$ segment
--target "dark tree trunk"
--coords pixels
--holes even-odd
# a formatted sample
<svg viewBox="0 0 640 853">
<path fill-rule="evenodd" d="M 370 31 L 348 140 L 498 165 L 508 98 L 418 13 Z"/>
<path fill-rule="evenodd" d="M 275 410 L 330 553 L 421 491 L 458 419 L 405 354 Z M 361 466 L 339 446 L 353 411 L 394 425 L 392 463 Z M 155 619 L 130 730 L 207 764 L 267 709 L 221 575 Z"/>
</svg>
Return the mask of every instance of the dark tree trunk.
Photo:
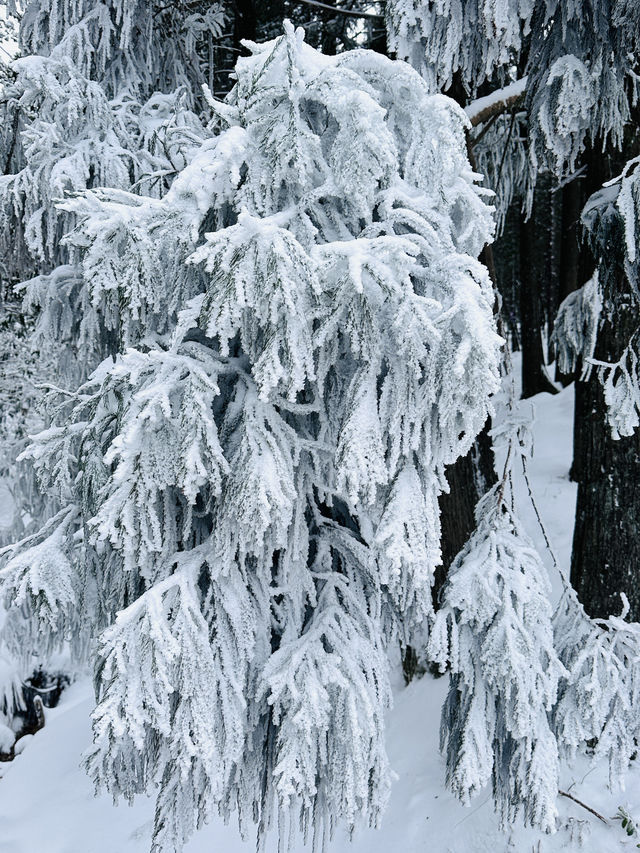
<svg viewBox="0 0 640 853">
<path fill-rule="evenodd" d="M 584 285 L 593 274 L 595 267 L 595 262 L 592 254 L 585 242 L 580 239 L 582 228 L 580 217 L 585 201 L 612 175 L 612 168 L 603 159 L 601 152 L 589 147 L 584 157 L 586 172 L 583 178 L 574 180 L 563 191 L 562 239 L 560 301 L 565 298 L 574 290 Z M 564 375 L 557 371 L 556 379 L 566 386 L 571 379 L 575 379 L 575 401 L 574 408 L 573 443 L 574 453 L 570 473 L 570 479 L 578 483 L 581 478 L 582 456 L 580 448 L 590 442 L 588 427 L 591 408 L 591 391 L 587 384 L 578 380 L 582 368 L 579 364 L 576 373 L 572 376 Z M 583 438 L 582 429 L 587 429 L 587 435 Z M 562 261 L 566 251 L 567 257 Z M 565 202 L 567 207 L 565 214 Z"/>
<path fill-rule="evenodd" d="M 489 418 L 470 451 L 447 468 L 446 476 L 451 491 L 440 495 L 439 502 L 441 521 L 441 540 L 442 564 L 436 568 L 432 593 L 434 609 L 439 607 L 439 596 L 453 561 L 470 537 L 475 527 L 474 509 L 477 502 L 497 480 L 490 434 L 491 422 Z M 410 644 L 401 649 L 403 673 L 407 685 L 415 677 L 424 673 L 429 666 Z M 433 668 L 433 675 L 440 675 L 439 669 Z"/>
<path fill-rule="evenodd" d="M 244 39 L 255 40 L 257 35 L 256 24 L 256 15 L 255 11 L 254 0 L 234 0 L 233 7 L 233 43 L 235 48 L 243 55 L 247 52 L 240 42 Z"/>
<path fill-rule="evenodd" d="M 593 617 L 604 618 L 621 610 L 620 592 L 627 594 L 631 607 L 630 618 L 640 622 L 640 432 L 614 440 L 606 420 L 602 386 L 594 374 L 587 383 L 580 383 L 579 413 L 583 420 L 578 436 L 580 444 L 575 453 L 574 478 L 579 481 L 572 555 L 571 581 L 588 613 Z M 619 336 L 610 328 L 605 343 L 619 342 Z"/>
<path fill-rule="evenodd" d="M 591 397 L 593 392 L 588 383 L 576 378 L 574 389 L 575 393 L 574 404 L 573 433 L 573 457 L 568 479 L 579 484 L 583 478 L 584 447 L 588 445 L 590 440 L 590 432 L 589 419 L 592 406 Z M 576 376 L 580 376 L 581 368 L 579 363 Z"/>
<path fill-rule="evenodd" d="M 444 493 L 440 496 L 442 565 L 436 569 L 433 589 L 434 607 L 438 607 L 438 597 L 453 561 L 470 537 L 475 527 L 474 509 L 478 501 L 497 480 L 490 435 L 491 423 L 489 419 L 467 455 L 458 459 L 455 463 L 447 468 L 446 476 L 450 489 L 449 493 Z"/>
<path fill-rule="evenodd" d="M 560 254 L 558 307 L 566 297 L 584 283 L 579 281 L 580 243 L 579 239 L 580 215 L 583 204 L 582 188 L 580 179 L 574 179 L 562 189 L 562 201 L 560 231 Z M 564 374 L 556 367 L 555 379 L 566 387 L 575 378 L 573 374 Z"/>
<path fill-rule="evenodd" d="M 607 421 L 603 390 L 595 370 L 587 381 L 576 383 L 576 403 L 573 476 L 578 482 L 578 489 L 571 569 L 571 580 L 587 612 L 593 617 L 604 618 L 621 610 L 620 592 L 625 593 L 631 603 L 630 618 L 640 622 L 640 429 L 631 436 L 614 439 Z M 638 312 L 619 257 L 623 243 L 622 227 L 612 228 L 613 213 L 599 233 L 600 275 L 605 299 L 595 358 L 609 363 L 618 361 L 638 325 Z"/>
<path fill-rule="evenodd" d="M 472 456 L 471 452 L 464 457 L 459 458 L 454 464 L 448 467 L 446 474 L 450 492 L 441 494 L 439 501 L 441 520 L 441 540 L 442 564 L 436 568 L 433 590 L 434 606 L 438 607 L 439 595 L 447 576 L 451 564 L 474 530 L 474 507 L 479 497 L 475 481 Z"/>
<path fill-rule="evenodd" d="M 544 391 L 551 393 L 558 393 L 546 373 L 542 338 L 542 315 L 540 303 L 539 265 L 537 264 L 535 248 L 535 225 L 532 217 L 526 222 L 523 217 L 520 227 L 520 317 L 522 360 L 522 397 L 527 398 Z"/>
<path fill-rule="evenodd" d="M 442 563 L 436 570 L 432 590 L 434 609 L 439 607 L 439 596 L 453 560 L 469 539 L 475 527 L 474 510 L 477 502 L 497 480 L 490 434 L 491 422 L 489 418 L 467 455 L 460 458 L 446 470 L 446 476 L 451 491 L 440 495 L 439 502 L 441 521 L 441 541 Z M 427 665 L 414 647 L 408 645 L 401 649 L 403 673 L 406 683 L 426 671 Z M 433 675 L 441 674 L 434 668 Z"/>
<path fill-rule="evenodd" d="M 559 279 L 559 304 L 583 283 L 578 281 L 578 269 L 580 249 L 579 237 L 580 215 L 583 204 L 581 181 L 575 178 L 562 189 L 561 236 L 561 245 Z"/>
<path fill-rule="evenodd" d="M 321 12 L 322 30 L 321 43 L 320 47 L 322 52 L 326 55 L 335 55 L 337 50 L 336 27 L 336 13 L 326 10 Z M 336 6 L 335 0 L 323 0 L 327 5 Z"/>
</svg>

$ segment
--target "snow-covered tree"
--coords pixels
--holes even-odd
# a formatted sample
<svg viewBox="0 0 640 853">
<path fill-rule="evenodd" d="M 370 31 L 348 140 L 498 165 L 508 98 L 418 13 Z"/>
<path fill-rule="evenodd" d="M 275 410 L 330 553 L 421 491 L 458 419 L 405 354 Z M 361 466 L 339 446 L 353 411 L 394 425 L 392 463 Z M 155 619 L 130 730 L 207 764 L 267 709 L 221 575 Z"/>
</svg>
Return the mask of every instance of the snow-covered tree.
<svg viewBox="0 0 640 853">
<path fill-rule="evenodd" d="M 97 705 L 88 768 L 97 784 L 129 798 L 160 780 L 153 845 L 172 851 L 211 813 L 239 811 L 241 821 L 324 832 L 340 819 L 352 827 L 363 817 L 376 824 L 388 796 L 389 774 L 383 739 L 383 713 L 389 698 L 385 645 L 431 614 L 431 582 L 439 557 L 438 498 L 446 465 L 466 453 L 490 411 L 489 395 L 496 390 L 499 338 L 494 330 L 492 284 L 476 256 L 492 233 L 492 218 L 465 155 L 463 111 L 446 98 L 431 95 L 411 67 L 363 50 L 322 57 L 288 24 L 284 36 L 251 49 L 236 65 L 237 83 L 225 103 L 211 103 L 226 129 L 203 143 L 161 199 L 118 190 L 89 190 L 59 205 L 78 222 L 66 240 L 94 313 L 85 330 L 89 339 L 109 333 L 114 351 L 75 393 L 52 394 L 52 423 L 27 450 L 46 490 L 55 490 L 62 509 L 36 536 L 14 547 L 1 574 L 6 603 L 28 609 L 43 631 L 79 635 L 78 621 L 94 635 L 102 630 L 96 664 Z"/>
<path fill-rule="evenodd" d="M 456 75 L 467 92 L 475 93 L 484 80 L 494 81 L 496 74 L 507 80 L 509 68 L 517 61 L 524 38 L 529 34 L 535 0 L 502 0 L 490 3 L 479 0 L 391 0 L 385 5 L 389 47 L 398 57 L 409 61 L 424 78 L 433 92 L 450 88 Z"/>
<path fill-rule="evenodd" d="M 188 107 L 191 74 L 199 73 L 199 64 L 188 59 L 186 42 L 193 41 L 188 20 L 181 22 L 182 39 L 170 38 L 175 29 L 165 18 L 178 12 L 172 7 L 150 16 L 147 4 L 64 3 L 57 0 L 31 0 L 23 9 L 18 40 L 23 56 L 13 64 L 13 78 L 3 87 L 0 153 L 4 168 L 0 183 L 0 228 L 3 358 L 0 392 L 3 402 L 1 437 L 4 474 L 17 499 L 15 535 L 20 534 L 23 520 L 29 517 L 39 524 L 54 507 L 37 503 L 30 473 L 14 462 L 28 432 L 34 432 L 39 394 L 33 386 L 46 380 L 72 387 L 114 347 L 109 337 L 88 334 L 99 326 L 77 270 L 71 265 L 62 237 L 71 226 L 73 219 L 55 208 L 55 201 L 91 186 L 106 185 L 161 196 L 174 174 L 186 164 L 186 154 L 208 134 Z M 217 9 L 210 36 L 220 32 L 221 7 L 211 6 L 211 14 Z M 170 50 L 181 52 L 181 62 Z"/>
<path fill-rule="evenodd" d="M 190 101 L 192 77 L 199 74 L 199 64 L 187 57 L 185 43 L 194 40 L 188 31 L 182 38 L 171 38 L 176 26 L 164 19 L 178 12 L 171 4 L 158 14 L 145 3 L 96 3 L 92 1 L 70 4 L 54 0 L 33 0 L 27 4 L 20 23 L 19 44 L 23 56 L 14 63 L 15 80 L 5 88 L 3 99 L 3 152 L 6 162 L 0 184 L 0 206 L 6 274 L 21 281 L 35 272 L 47 272 L 67 258 L 60 238 L 71 224 L 55 210 L 55 201 L 68 193 L 104 185 L 128 189 L 135 183 L 143 191 L 160 195 L 167 185 L 165 177 L 185 166 L 183 147 L 203 138 L 202 127 L 180 100 Z M 220 32 L 223 11 L 215 5 L 217 17 L 211 23 L 213 36 Z"/>
<path fill-rule="evenodd" d="M 16 498 L 14 536 L 22 535 L 25 518 L 38 524 L 57 507 L 37 501 L 33 481 L 26 469 L 15 461 L 28 433 L 37 430 L 36 405 L 42 395 L 33 387 L 47 380 L 68 388 L 78 383 L 114 346 L 109 334 L 97 335 L 99 307 L 90 303 L 81 277 L 71 263 L 62 238 L 74 220 L 54 207 L 57 200 L 92 186 L 107 185 L 160 197 L 169 185 L 172 175 L 185 166 L 187 155 L 208 133 L 191 109 L 191 84 L 203 80 L 203 70 L 193 58 L 197 14 L 187 17 L 172 4 L 151 14 L 147 4 L 81 2 L 71 4 L 57 0 L 32 0 L 23 7 L 18 40 L 23 57 L 13 63 L 13 78 L 3 87 L 0 153 L 4 166 L 0 187 L 2 323 L 0 331 L 4 340 L 0 393 L 4 400 L 1 435 L 4 476 Z M 222 21 L 221 6 L 209 6 L 210 25 L 206 39 L 218 36 Z"/>
<path fill-rule="evenodd" d="M 634 437 L 640 418 L 640 377 L 637 364 L 638 268 L 636 244 L 640 220 L 638 204 L 637 124 L 640 41 L 640 4 L 626 0 L 536 0 L 530 3 L 479 4 L 472 0 L 415 4 L 392 0 L 387 7 L 390 44 L 420 70 L 434 90 L 457 83 L 473 98 L 480 83 L 483 96 L 466 107 L 477 129 L 469 138 L 478 166 L 498 194 L 499 226 L 512 199 L 521 199 L 530 214 L 540 174 L 551 173 L 556 181 L 570 182 L 574 210 L 567 217 L 577 219 L 584 200 L 605 182 L 610 184 L 592 197 L 582 217 L 597 268 L 594 276 L 591 258 L 576 262 L 580 251 L 576 241 L 574 266 L 588 282 L 564 301 L 552 336 L 562 370 L 579 369 L 573 474 L 580 482 L 572 577 L 591 616 L 608 617 L 621 590 L 628 595 L 633 619 L 640 616 L 637 594 L 637 510 L 640 498 L 633 482 L 640 451 Z M 521 305 L 527 294 L 527 226 L 521 225 L 520 257 L 521 327 L 523 334 L 532 323 Z M 600 411 L 602 428 L 591 415 Z M 621 177 L 610 183 L 606 180 L 621 172 Z M 585 181 L 576 179 L 586 169 Z"/>
<path fill-rule="evenodd" d="M 501 0 L 492 4 L 475 0 L 439 0 L 432 2 L 417 0 L 390 0 L 386 4 L 386 22 L 389 47 L 399 58 L 407 60 L 424 78 L 431 91 L 450 91 L 463 105 L 470 98 L 476 99 L 468 106 L 473 124 L 478 126 L 478 132 L 469 135 L 478 172 L 483 174 L 486 185 L 495 190 L 498 233 L 502 231 L 507 212 L 512 201 L 523 193 L 531 176 L 531 169 L 526 140 L 526 116 L 515 106 L 522 101 L 526 79 L 515 80 L 517 73 L 526 62 L 532 20 L 536 7 L 536 0 Z M 480 89 L 484 97 L 476 97 Z"/>
<path fill-rule="evenodd" d="M 640 52 L 640 10 L 634 0 L 587 0 L 577 3 L 572 0 L 538 0 L 531 27 L 531 42 L 527 66 L 528 75 L 526 105 L 530 120 L 530 150 L 533 169 L 539 164 L 560 175 L 574 173 L 580 155 L 588 142 L 602 152 L 609 146 L 620 149 L 624 141 L 624 131 L 631 119 L 631 109 L 638 104 L 638 56 Z"/>
<path fill-rule="evenodd" d="M 498 209 L 504 214 L 513 196 L 526 196 L 526 207 L 530 213 L 537 176 L 547 170 L 561 177 L 575 173 L 587 145 L 602 151 L 609 145 L 620 150 L 638 100 L 638 56 L 640 49 L 640 13 L 634 0 L 502 0 L 493 4 L 474 0 L 439 0 L 435 2 L 408 2 L 404 0 L 388 0 L 386 12 L 389 47 L 401 58 L 406 59 L 421 73 L 434 93 L 457 84 L 461 96 L 475 97 L 480 85 L 491 91 L 477 102 L 483 109 L 475 152 L 480 166 L 498 195 Z M 522 114 L 500 115 L 511 111 L 513 86 L 520 84 Z"/>
</svg>

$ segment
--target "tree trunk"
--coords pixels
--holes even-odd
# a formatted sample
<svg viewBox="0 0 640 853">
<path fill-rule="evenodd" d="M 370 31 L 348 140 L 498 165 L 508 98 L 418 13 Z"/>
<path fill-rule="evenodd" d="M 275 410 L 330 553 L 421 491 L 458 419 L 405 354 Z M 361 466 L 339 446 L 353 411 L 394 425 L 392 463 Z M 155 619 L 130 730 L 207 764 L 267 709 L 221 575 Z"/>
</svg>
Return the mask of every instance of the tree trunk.
<svg viewBox="0 0 640 853">
<path fill-rule="evenodd" d="M 497 482 L 492 445 L 490 436 L 491 420 L 489 419 L 469 452 L 447 468 L 446 475 L 450 491 L 439 496 L 441 524 L 441 540 L 442 564 L 436 568 L 432 590 L 433 604 L 436 610 L 439 605 L 439 596 L 453 561 L 470 537 L 475 527 L 475 517 L 474 512 L 477 501 Z M 407 685 L 417 675 L 423 674 L 429 666 L 414 647 L 407 645 L 401 649 L 403 673 Z M 436 667 L 432 674 L 440 674 Z"/>
<path fill-rule="evenodd" d="M 468 454 L 447 468 L 446 476 L 450 489 L 449 493 L 444 493 L 440 495 L 442 565 L 436 569 L 433 589 L 434 607 L 438 607 L 438 597 L 453 561 L 470 537 L 475 527 L 475 507 L 478 501 L 497 480 L 494 463 L 493 452 L 490 435 L 491 423 L 489 419 Z"/>
<path fill-rule="evenodd" d="M 247 52 L 241 43 L 243 39 L 256 40 L 256 17 L 254 4 L 253 0 L 234 0 L 233 7 L 233 43 L 235 47 L 241 55 L 245 55 Z"/>
<path fill-rule="evenodd" d="M 561 248 L 559 278 L 559 295 L 558 302 L 560 303 L 583 283 L 578 281 L 578 269 L 580 248 L 579 239 L 580 216 L 583 204 L 581 181 L 578 178 L 570 181 L 562 190 L 561 235 Z"/>
<path fill-rule="evenodd" d="M 640 514 L 640 430 L 636 430 L 632 436 L 613 439 L 606 418 L 606 409 L 602 387 L 595 370 L 587 381 L 576 383 L 576 419 L 573 476 L 578 482 L 578 489 L 571 569 L 571 581 L 588 613 L 595 618 L 605 618 L 621 610 L 620 592 L 624 592 L 631 603 L 630 618 L 640 622 L 640 539 L 638 521 Z M 637 326 L 637 312 L 623 271 L 620 265 L 612 275 L 610 267 L 595 358 L 613 363 L 619 359 Z M 605 268 L 612 262 L 605 254 L 602 263 Z"/>
<path fill-rule="evenodd" d="M 335 55 L 337 50 L 336 27 L 336 13 L 323 10 L 320 15 L 322 23 L 322 31 L 320 48 L 323 54 L 330 56 Z M 335 0 L 322 0 L 326 5 L 335 6 L 336 4 Z"/>
<path fill-rule="evenodd" d="M 569 294 L 573 292 L 585 282 L 579 282 L 579 270 L 580 248 L 579 237 L 580 215 L 583 204 L 581 181 L 575 178 L 562 189 L 562 200 L 560 234 L 560 253 L 558 307 Z M 555 379 L 566 387 L 575 378 L 573 374 L 563 374 L 556 365 Z"/>
<path fill-rule="evenodd" d="M 542 339 L 542 328 L 539 284 L 535 248 L 535 228 L 533 218 L 525 221 L 523 216 L 520 226 L 520 317 L 522 360 L 522 397 L 527 398 L 544 391 L 551 393 L 558 393 L 546 373 Z"/>
</svg>

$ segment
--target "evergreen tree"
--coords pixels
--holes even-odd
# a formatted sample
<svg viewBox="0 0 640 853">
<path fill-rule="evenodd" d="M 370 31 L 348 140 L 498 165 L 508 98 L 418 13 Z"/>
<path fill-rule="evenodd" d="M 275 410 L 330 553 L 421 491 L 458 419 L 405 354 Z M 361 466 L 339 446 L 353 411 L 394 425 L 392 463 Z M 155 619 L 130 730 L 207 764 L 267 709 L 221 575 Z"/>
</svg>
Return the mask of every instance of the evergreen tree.
<svg viewBox="0 0 640 853">
<path fill-rule="evenodd" d="M 408 66 L 360 49 L 329 58 L 311 49 L 289 25 L 283 37 L 251 49 L 236 65 L 237 83 L 225 103 L 210 102 L 224 130 L 204 141 L 161 199 L 93 188 L 58 205 L 78 223 L 65 240 L 93 318 L 85 333 L 92 340 L 110 336 L 113 352 L 73 394 L 51 395 L 52 426 L 36 437 L 27 454 L 62 508 L 43 529 L 13 548 L 1 576 L 7 605 L 24 608 L 52 641 L 102 632 L 96 664 L 97 705 L 88 768 L 96 783 L 129 798 L 159 780 L 154 847 L 173 851 L 210 814 L 239 809 L 241 823 L 257 818 L 263 832 L 275 818 L 321 832 L 340 818 L 352 827 L 361 815 L 376 823 L 388 795 L 389 775 L 383 740 L 383 712 L 390 699 L 385 646 L 431 614 L 431 582 L 440 556 L 437 500 L 446 466 L 468 451 L 490 410 L 500 339 L 494 331 L 492 287 L 485 268 L 475 259 L 492 232 L 492 219 L 465 155 L 463 114 L 451 100 L 428 96 L 424 83 Z"/>
<path fill-rule="evenodd" d="M 514 195 L 522 197 L 530 214 L 534 203 L 534 191 L 540 175 L 550 171 L 558 180 L 571 180 L 583 165 L 589 166 L 585 184 L 593 190 L 622 169 L 620 150 L 636 155 L 638 142 L 632 111 L 637 110 L 637 82 L 640 30 L 637 4 L 621 0 L 591 0 L 582 4 L 564 0 L 542 0 L 521 4 L 506 2 L 484 8 L 473 0 L 452 4 L 411 4 L 396 0 L 387 5 L 391 45 L 423 71 L 433 88 L 451 84 L 456 73 L 472 96 L 483 81 L 494 88 L 513 77 L 513 69 L 523 72 L 521 114 L 507 112 L 514 102 L 509 94 L 516 84 L 482 98 L 466 109 L 480 129 L 472 141 L 479 165 L 499 195 L 498 209 L 505 212 Z M 578 384 L 575 428 L 576 450 L 572 473 L 581 483 L 577 513 L 594 531 L 593 512 L 596 506 L 606 513 L 597 529 L 618 530 L 616 488 L 605 485 L 630 470 L 627 463 L 608 453 L 589 425 L 592 411 L 598 411 L 604 433 L 605 407 L 603 394 L 597 383 Z M 537 277 L 531 249 L 533 244 L 532 225 L 521 225 L 520 327 L 523 344 L 523 391 L 526 396 L 549 387 L 543 375 L 542 322 L 538 289 L 530 286 Z M 574 541 L 574 566 L 579 565 L 584 602 L 590 612 L 601 616 L 620 590 L 615 574 L 607 569 L 612 550 L 604 543 L 597 545 L 579 532 Z M 609 264 L 619 270 L 615 295 L 607 301 L 608 321 L 604 316 L 596 323 L 602 335 L 601 358 L 617 361 L 631 334 L 623 306 L 628 299 L 630 269 L 618 251 L 614 252 Z M 589 278 L 594 267 L 577 246 L 575 235 L 563 257 L 561 272 L 574 282 L 560 281 L 560 288 L 566 294 Z M 622 545 L 636 539 L 629 492 L 624 502 L 631 513 L 618 544 L 621 564 L 635 564 L 635 548 Z M 575 360 L 565 355 L 572 342 L 561 340 L 566 311 L 554 336 L 566 367 Z M 576 202 L 568 198 L 566 229 L 575 230 Z M 590 588 L 586 575 L 600 576 L 601 594 Z M 620 338 L 616 345 L 606 339 L 606 325 Z M 572 300 L 577 307 L 592 290 L 586 289 Z M 589 471 L 602 471 L 597 490 Z M 634 213 L 627 216 L 627 233 L 635 227 Z M 601 302 L 596 294 L 590 313 L 599 309 Z M 444 34 L 448 15 L 456 24 Z M 586 495 L 591 490 L 594 503 L 590 510 Z M 638 613 L 631 594 L 631 614 Z"/>
<path fill-rule="evenodd" d="M 492 779 L 494 800 L 504 826 L 512 824 L 521 811 L 526 823 L 555 832 L 557 811 L 555 804 L 558 788 L 558 748 L 549 720 L 562 670 L 554 646 L 548 578 L 539 557 L 504 498 L 505 482 L 496 484 L 477 506 L 477 529 L 452 565 L 429 641 L 429 652 L 434 661 L 451 672 L 449 692 L 442 712 L 441 743 L 446 753 L 448 786 L 465 803 Z"/>
<path fill-rule="evenodd" d="M 635 528 L 640 401 L 637 342 L 640 183 L 634 127 L 640 24 L 631 0 L 387 3 L 390 46 L 419 70 L 352 46 L 369 38 L 351 6 L 299 12 L 310 23 L 311 44 L 288 24 L 284 35 L 259 45 L 252 38 L 275 33 L 272 10 L 250 0 L 224 8 L 213 4 L 31 0 L 20 25 L 23 56 L 4 85 L 0 190 L 4 295 L 18 282 L 24 308 L 5 300 L 0 332 L 11 347 L 0 377 L 0 438 L 13 454 L 3 471 L 30 502 L 31 517 L 19 512 L 19 540 L 3 550 L 2 589 L 7 608 L 0 657 L 0 753 L 10 747 L 10 719 L 24 704 L 16 658 L 42 660 L 69 641 L 76 656 L 95 664 L 94 742 L 86 761 L 95 784 L 128 799 L 158 784 L 153 849 L 176 851 L 202 821 L 237 810 L 241 825 L 329 834 L 337 821 L 378 823 L 391 780 L 384 745 L 384 711 L 390 701 L 387 647 L 429 634 L 429 654 L 451 677 L 441 725 L 449 788 L 466 801 L 491 779 L 500 817 L 554 830 L 558 756 L 597 740 L 597 754 L 609 757 L 612 781 L 623 776 L 637 737 L 637 631 L 622 618 L 638 616 Z M 534 217 L 518 223 L 521 298 L 513 323 L 540 373 L 544 359 L 541 331 L 552 315 L 539 249 L 550 178 L 565 181 L 605 143 L 629 160 L 620 177 L 591 199 L 583 217 L 598 270 L 563 303 L 553 329 L 561 371 L 581 377 L 579 399 L 596 415 L 576 433 L 579 493 L 572 577 L 587 613 L 568 584 L 552 619 L 544 568 L 520 525 L 510 492 L 510 465 L 527 447 L 512 398 L 492 434 L 508 437 L 507 466 L 471 517 L 471 494 L 486 492 L 492 477 L 469 455 L 499 389 L 493 284 L 479 257 L 492 269 L 493 218 L 478 171 L 496 193 L 497 231 L 518 204 Z M 12 377 L 27 381 L 38 371 L 53 379 L 39 432 L 17 466 L 13 459 L 39 416 Z M 233 88 L 226 100 L 226 53 L 238 55 Z M 436 91 L 444 87 L 468 104 L 464 112 Z M 623 617 L 609 617 L 625 591 Z"/>
</svg>

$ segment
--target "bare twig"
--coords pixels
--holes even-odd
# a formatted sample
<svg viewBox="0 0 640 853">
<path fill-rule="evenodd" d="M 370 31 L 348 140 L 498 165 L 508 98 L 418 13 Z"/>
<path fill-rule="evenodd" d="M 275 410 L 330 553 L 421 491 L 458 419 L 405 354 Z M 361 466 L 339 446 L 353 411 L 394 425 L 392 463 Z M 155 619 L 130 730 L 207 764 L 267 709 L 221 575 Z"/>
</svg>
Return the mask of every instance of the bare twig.
<svg viewBox="0 0 640 853">
<path fill-rule="evenodd" d="M 482 128 L 478 135 L 474 137 L 470 140 L 472 146 L 474 146 L 481 141 L 481 140 L 496 122 L 502 114 L 501 110 L 500 112 L 495 113 L 487 122 Z"/>
</svg>

